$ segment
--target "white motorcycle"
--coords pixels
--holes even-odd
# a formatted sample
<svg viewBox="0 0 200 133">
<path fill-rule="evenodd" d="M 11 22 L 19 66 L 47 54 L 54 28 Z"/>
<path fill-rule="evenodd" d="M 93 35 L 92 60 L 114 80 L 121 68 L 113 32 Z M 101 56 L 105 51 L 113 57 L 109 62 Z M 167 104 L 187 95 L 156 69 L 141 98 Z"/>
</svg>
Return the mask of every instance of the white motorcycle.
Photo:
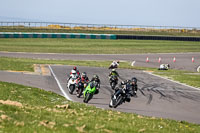
<svg viewBox="0 0 200 133">
<path fill-rule="evenodd" d="M 72 71 L 72 74 L 69 76 L 71 77 L 68 82 L 67 84 L 67 88 L 68 88 L 70 94 L 74 94 L 73 93 L 76 87 L 76 80 L 78 77 L 78 75 L 75 70 L 75 72 Z"/>
</svg>

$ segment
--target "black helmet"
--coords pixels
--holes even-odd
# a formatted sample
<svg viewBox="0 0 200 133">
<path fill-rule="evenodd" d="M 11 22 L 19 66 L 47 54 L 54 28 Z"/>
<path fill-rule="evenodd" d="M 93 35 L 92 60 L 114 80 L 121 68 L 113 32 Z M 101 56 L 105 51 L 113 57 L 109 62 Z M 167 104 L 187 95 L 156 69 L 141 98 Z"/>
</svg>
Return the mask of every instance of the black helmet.
<svg viewBox="0 0 200 133">
<path fill-rule="evenodd" d="M 137 80 L 134 76 L 131 80 L 133 80 L 131 81 L 136 83 L 134 84 L 137 84 Z"/>
<path fill-rule="evenodd" d="M 86 72 L 84 72 L 80 75 L 85 78 L 87 76 Z"/>
</svg>

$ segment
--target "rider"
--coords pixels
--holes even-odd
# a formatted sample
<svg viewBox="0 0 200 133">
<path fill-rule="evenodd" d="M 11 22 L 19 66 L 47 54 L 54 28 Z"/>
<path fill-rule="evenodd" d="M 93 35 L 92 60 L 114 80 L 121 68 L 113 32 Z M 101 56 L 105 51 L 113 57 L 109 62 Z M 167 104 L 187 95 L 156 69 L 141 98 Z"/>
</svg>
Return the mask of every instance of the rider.
<svg viewBox="0 0 200 133">
<path fill-rule="evenodd" d="M 112 70 L 109 74 L 109 78 L 110 80 L 111 76 L 115 76 L 119 77 L 119 76 L 118 72 L 114 69 L 112 69 Z"/>
<path fill-rule="evenodd" d="M 133 77 L 131 80 L 131 85 L 133 92 L 133 96 L 137 96 L 137 92 L 138 88 L 137 83 L 137 78 Z"/>
<path fill-rule="evenodd" d="M 78 77 L 76 81 L 76 83 L 79 83 L 80 81 L 89 82 L 89 77 L 88 79 L 87 74 L 88 73 L 84 72 L 81 74 L 82 75 Z"/>
<path fill-rule="evenodd" d="M 118 68 L 119 64 L 119 60 L 115 61 L 113 61 L 110 66 L 109 69 Z"/>
<path fill-rule="evenodd" d="M 170 66 L 169 64 L 161 64 L 159 68 L 157 69 L 160 70 L 167 70 L 171 67 Z"/>
<path fill-rule="evenodd" d="M 137 78 L 133 77 L 132 78 L 131 80 L 126 80 L 121 82 L 121 84 L 122 88 L 126 86 L 125 85 L 129 84 L 131 88 L 131 92 L 130 90 L 131 94 L 131 96 L 136 96 L 138 88 L 137 85 Z"/>
<path fill-rule="evenodd" d="M 95 74 L 94 76 L 93 74 L 93 79 L 92 77 L 91 82 L 94 82 L 95 81 L 96 88 L 97 88 L 95 92 L 95 94 L 98 94 L 99 93 L 100 85 L 100 81 L 99 76 Z"/>
<path fill-rule="evenodd" d="M 113 70 L 109 73 L 109 79 L 111 84 L 111 80 L 112 76 L 116 76 L 116 83 L 118 83 L 118 79 L 119 75 L 117 71 L 115 69 L 111 69 Z"/>
<path fill-rule="evenodd" d="M 80 75 L 79 71 L 76 66 L 74 66 L 70 73 L 71 76 L 73 70 L 76 71 L 77 75 Z"/>
<path fill-rule="evenodd" d="M 76 66 L 74 66 L 70 73 L 70 75 L 67 81 L 68 82 L 72 77 L 72 75 L 76 75 L 78 78 L 80 74 L 79 71 Z"/>
<path fill-rule="evenodd" d="M 113 95 L 115 99 L 118 94 L 123 93 L 123 90 L 122 90 L 123 88 L 126 88 L 126 89 L 125 90 L 126 95 L 127 93 L 126 97 L 126 101 L 129 102 L 130 102 L 131 99 L 129 98 L 132 96 L 136 96 L 137 90 L 138 89 L 137 84 L 137 80 L 134 76 L 131 80 L 126 80 L 121 82 L 121 87 L 122 89 L 121 89 L 118 89 L 116 93 Z M 130 87 L 126 87 L 128 88 L 125 87 L 128 86 Z"/>
</svg>

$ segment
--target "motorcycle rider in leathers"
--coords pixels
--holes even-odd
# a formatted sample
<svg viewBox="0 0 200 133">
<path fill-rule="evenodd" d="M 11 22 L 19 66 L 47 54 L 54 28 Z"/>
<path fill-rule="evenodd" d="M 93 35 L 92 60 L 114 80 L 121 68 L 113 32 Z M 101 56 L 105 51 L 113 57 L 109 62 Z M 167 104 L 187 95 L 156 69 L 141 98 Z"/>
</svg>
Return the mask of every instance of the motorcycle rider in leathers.
<svg viewBox="0 0 200 133">
<path fill-rule="evenodd" d="M 134 76 L 131 80 L 126 80 L 121 82 L 121 88 L 125 88 L 127 86 L 125 85 L 130 85 L 130 89 L 128 86 L 128 90 L 125 90 L 125 93 L 127 94 L 126 97 L 127 95 L 126 100 L 128 102 L 132 101 L 131 100 L 131 98 L 129 97 L 136 96 L 138 88 L 137 85 L 137 80 Z M 115 99 L 120 93 L 123 93 L 122 89 L 118 89 L 114 95 L 113 95 Z"/>
<path fill-rule="evenodd" d="M 87 82 L 89 82 L 89 77 L 88 79 L 87 74 L 88 73 L 84 72 L 80 75 L 82 76 L 79 76 L 76 80 L 76 84 L 77 84 L 82 81 Z"/>
<path fill-rule="evenodd" d="M 71 79 L 72 75 L 72 74 L 76 74 L 78 78 L 79 75 L 80 77 L 80 73 L 76 66 L 75 67 L 74 66 L 72 70 L 71 70 L 69 78 L 68 77 L 67 82 Z"/>
<path fill-rule="evenodd" d="M 112 76 L 116 76 L 117 77 L 117 81 L 116 81 L 118 84 L 118 78 L 120 77 L 118 73 L 115 69 L 111 69 L 113 70 L 109 73 L 108 77 L 109 75 L 109 79 L 111 83 L 111 78 Z"/>
<path fill-rule="evenodd" d="M 115 76 L 119 77 L 119 76 L 118 72 L 114 69 L 112 69 L 112 70 L 109 74 L 109 80 L 113 74 L 114 77 Z"/>
<path fill-rule="evenodd" d="M 76 80 L 76 87 L 78 87 L 79 83 L 79 82 L 83 82 L 85 84 L 86 82 L 86 85 L 89 81 L 89 77 L 88 79 L 86 72 L 84 72 L 80 75 L 82 76 L 79 76 Z M 79 89 L 75 90 L 78 91 L 78 90 Z"/>
<path fill-rule="evenodd" d="M 119 64 L 119 61 L 113 61 L 109 67 L 109 69 L 111 69 L 118 68 Z"/>
<path fill-rule="evenodd" d="M 91 82 L 94 81 L 97 83 L 97 88 L 95 92 L 95 94 L 98 94 L 99 93 L 100 85 L 100 80 L 98 75 L 93 75 L 93 79 L 92 77 Z"/>
</svg>

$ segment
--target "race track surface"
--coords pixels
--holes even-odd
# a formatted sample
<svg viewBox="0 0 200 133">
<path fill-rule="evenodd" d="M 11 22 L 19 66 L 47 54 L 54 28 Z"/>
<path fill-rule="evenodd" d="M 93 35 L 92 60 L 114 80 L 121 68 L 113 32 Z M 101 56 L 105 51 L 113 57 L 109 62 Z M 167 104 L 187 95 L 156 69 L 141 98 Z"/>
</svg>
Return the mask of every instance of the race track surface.
<svg viewBox="0 0 200 133">
<path fill-rule="evenodd" d="M 115 110 L 126 112 L 132 112 L 143 115 L 167 118 L 177 120 L 184 120 L 190 122 L 196 123 L 200 123 L 200 114 L 199 116 L 200 108 L 200 90 L 198 90 L 179 84 L 154 76 L 151 75 L 142 71 L 122 69 L 117 69 L 120 75 L 123 79 L 129 79 L 134 76 L 138 78 L 138 85 L 139 89 L 138 91 L 137 98 L 133 97 L 130 103 L 125 103 L 112 110 Z M 94 105 L 101 108 L 109 109 L 108 104 L 109 104 L 111 95 L 113 91 L 110 87 L 108 77 L 109 71 L 107 68 L 89 67 L 80 67 L 79 65 L 78 69 L 82 72 L 86 72 L 91 80 L 92 75 L 95 74 L 99 75 L 101 82 L 101 86 L 100 93 L 94 96 L 88 104 L 90 105 Z M 79 102 L 83 102 L 83 97 L 79 98 L 76 98 L 75 91 L 73 95 L 69 94 L 66 85 L 67 79 L 72 68 L 72 66 L 59 66 L 55 65 L 51 67 L 53 71 L 64 91 L 69 97 L 71 100 Z"/>
<path fill-rule="evenodd" d="M 26 74 L 22 72 L 14 72 L 0 71 L 0 81 L 15 83 L 27 86 L 34 87 L 46 90 L 47 91 L 55 92 L 56 93 L 60 95 L 63 95 L 58 86 L 54 78 L 55 77 L 50 76 L 46 76 L 35 74 Z"/>
</svg>

